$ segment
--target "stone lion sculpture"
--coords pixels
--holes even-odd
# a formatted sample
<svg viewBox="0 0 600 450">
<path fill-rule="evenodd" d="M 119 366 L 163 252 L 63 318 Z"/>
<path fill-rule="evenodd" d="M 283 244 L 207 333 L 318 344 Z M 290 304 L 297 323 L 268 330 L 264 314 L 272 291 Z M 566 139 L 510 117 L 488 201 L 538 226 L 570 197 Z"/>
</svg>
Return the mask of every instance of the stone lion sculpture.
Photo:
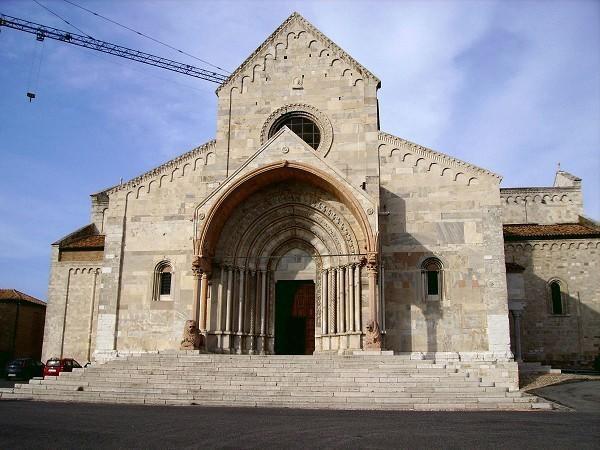
<svg viewBox="0 0 600 450">
<path fill-rule="evenodd" d="M 202 338 L 197 327 L 196 321 L 192 320 L 187 320 L 185 324 L 183 335 L 183 340 L 181 341 L 180 350 L 196 350 L 201 348 L 202 342 Z"/>
<path fill-rule="evenodd" d="M 372 320 L 366 325 L 365 348 L 368 349 L 381 349 L 382 339 L 381 331 L 377 322 Z"/>
</svg>

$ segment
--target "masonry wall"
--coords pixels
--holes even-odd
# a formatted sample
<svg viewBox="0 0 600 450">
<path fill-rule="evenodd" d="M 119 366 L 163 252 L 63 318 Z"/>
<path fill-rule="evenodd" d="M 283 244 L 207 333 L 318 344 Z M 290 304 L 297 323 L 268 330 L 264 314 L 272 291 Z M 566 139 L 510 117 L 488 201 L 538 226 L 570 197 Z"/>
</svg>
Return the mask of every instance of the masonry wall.
<svg viewBox="0 0 600 450">
<path fill-rule="evenodd" d="M 523 359 L 527 361 L 538 361 L 558 367 L 590 366 L 594 358 L 600 354 L 600 284 L 597 277 L 600 272 L 600 239 L 588 240 L 540 241 L 530 241 L 519 243 L 509 243 L 505 244 L 506 260 L 521 265 L 525 269 L 521 277 L 517 276 L 509 277 L 511 301 L 522 302 L 524 306 L 521 322 L 521 328 Z M 566 285 L 566 314 L 553 316 L 548 285 L 552 279 L 558 279 Z"/>
<path fill-rule="evenodd" d="M 91 360 L 95 345 L 99 298 L 100 294 L 100 283 L 101 261 L 95 260 L 85 257 L 80 261 L 59 261 L 59 248 L 56 244 L 52 250 L 52 257 L 47 311 L 44 332 L 44 342 L 42 352 L 42 359 L 46 360 L 52 357 L 68 357 L 73 358 L 82 364 Z"/>
<path fill-rule="evenodd" d="M 506 224 L 521 224 L 530 223 L 545 224 L 568 223 L 577 223 L 583 212 L 583 200 L 580 186 L 576 187 L 521 188 L 501 188 L 502 212 L 502 221 Z"/>
<path fill-rule="evenodd" d="M 263 126 L 281 108 L 292 104 L 291 110 L 298 110 L 304 107 L 321 119 L 322 143 L 330 136 L 334 144 L 331 149 L 321 146 L 318 152 L 344 173 L 350 182 L 357 185 L 365 181 L 366 177 L 376 175 L 377 167 L 376 153 L 378 125 L 377 96 L 378 82 L 359 68 L 336 53 L 318 36 L 297 23 L 293 21 L 284 27 L 276 37 L 269 41 L 267 47 L 253 56 L 247 67 L 235 76 L 233 80 L 218 91 L 217 144 L 218 153 L 222 155 L 221 164 L 225 162 L 225 155 L 230 154 L 230 174 L 263 144 L 268 137 L 268 130 Z"/>
<path fill-rule="evenodd" d="M 41 354 L 44 326 L 45 312 L 46 306 L 33 304 L 24 301 L 23 300 L 17 308 L 17 301 L 2 301 L 0 304 L 0 355 L 13 358 L 22 357 L 41 358 Z"/>
<path fill-rule="evenodd" d="M 485 171 L 453 164 L 452 160 L 421 152 L 419 147 L 389 138 L 380 146 L 381 178 L 381 196 L 380 239 L 383 253 L 386 347 L 401 352 L 507 352 L 509 344 L 508 318 L 498 179 Z M 443 295 L 441 300 L 425 300 L 420 264 L 428 257 L 437 257 L 443 263 Z"/>
<path fill-rule="evenodd" d="M 195 206 L 216 186 L 218 177 L 213 170 L 215 161 L 214 148 L 209 144 L 188 159 L 159 175 L 138 184 L 132 189 L 112 193 L 110 207 L 106 212 L 106 244 L 102 296 L 100 301 L 101 333 L 108 339 L 99 343 L 99 349 L 125 351 L 153 351 L 176 347 L 181 337 L 185 320 L 191 318 L 193 286 L 193 275 L 191 269 L 193 255 L 194 217 Z M 168 261 L 173 268 L 171 296 L 161 300 L 153 299 L 154 269 L 161 261 Z M 111 343 L 110 336 L 117 337 Z"/>
</svg>

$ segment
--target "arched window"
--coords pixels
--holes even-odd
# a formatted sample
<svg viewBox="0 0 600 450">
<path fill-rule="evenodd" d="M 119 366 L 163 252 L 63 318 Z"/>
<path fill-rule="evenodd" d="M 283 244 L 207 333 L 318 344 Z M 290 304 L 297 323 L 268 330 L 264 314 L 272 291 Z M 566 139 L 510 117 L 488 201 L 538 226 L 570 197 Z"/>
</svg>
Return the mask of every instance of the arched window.
<svg viewBox="0 0 600 450">
<path fill-rule="evenodd" d="M 321 131 L 313 120 L 306 113 L 298 111 L 299 112 L 291 112 L 283 115 L 274 123 L 270 130 L 269 137 L 273 136 L 278 131 L 284 126 L 286 126 L 315 150 L 318 148 L 321 140 Z"/>
<path fill-rule="evenodd" d="M 173 270 L 171 264 L 167 261 L 161 261 L 156 267 L 154 272 L 153 295 L 153 300 L 157 301 L 162 300 L 172 300 L 172 278 Z"/>
<path fill-rule="evenodd" d="M 441 300 L 443 296 L 443 267 L 440 260 L 436 258 L 428 258 L 422 263 L 421 267 L 423 292 L 425 300 Z"/>
<path fill-rule="evenodd" d="M 551 313 L 555 315 L 562 315 L 566 314 L 566 307 L 567 307 L 565 299 L 566 297 L 566 290 L 564 284 L 558 280 L 551 280 L 548 286 L 549 290 L 550 304 Z"/>
</svg>

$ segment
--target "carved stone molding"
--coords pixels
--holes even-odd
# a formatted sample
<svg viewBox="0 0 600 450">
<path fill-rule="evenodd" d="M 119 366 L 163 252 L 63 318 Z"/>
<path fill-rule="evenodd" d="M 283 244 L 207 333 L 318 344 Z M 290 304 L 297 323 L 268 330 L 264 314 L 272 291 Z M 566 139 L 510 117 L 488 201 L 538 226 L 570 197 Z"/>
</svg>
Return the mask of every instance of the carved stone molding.
<svg viewBox="0 0 600 450">
<path fill-rule="evenodd" d="M 204 273 L 209 274 L 212 269 L 212 262 L 209 258 L 205 257 L 195 256 L 192 263 L 192 270 L 195 276 L 198 276 Z"/>
<path fill-rule="evenodd" d="M 261 145 L 265 143 L 269 138 L 270 131 L 279 118 L 288 113 L 297 112 L 302 114 L 313 120 L 320 130 L 321 134 L 321 140 L 316 151 L 324 157 L 328 154 L 331 148 L 333 140 L 333 127 L 328 117 L 320 110 L 310 105 L 297 103 L 298 104 L 289 104 L 279 108 L 271 113 L 264 123 L 261 132 Z"/>
</svg>

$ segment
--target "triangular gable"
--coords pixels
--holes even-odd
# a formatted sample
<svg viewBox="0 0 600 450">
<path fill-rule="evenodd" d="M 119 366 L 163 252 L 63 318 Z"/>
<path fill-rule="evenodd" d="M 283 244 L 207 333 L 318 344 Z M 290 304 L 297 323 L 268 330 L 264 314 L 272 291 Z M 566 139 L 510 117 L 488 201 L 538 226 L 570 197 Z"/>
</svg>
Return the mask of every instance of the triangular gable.
<svg viewBox="0 0 600 450">
<path fill-rule="evenodd" d="M 380 131 L 378 139 L 381 147 L 383 145 L 387 147 L 385 156 L 391 156 L 395 150 L 400 150 L 404 151 L 408 154 L 412 154 L 417 158 L 426 158 L 437 164 L 453 169 L 458 174 L 465 172 L 476 177 L 483 176 L 494 178 L 499 183 L 503 177 L 495 173 L 458 159 L 436 151 L 412 142 L 384 132 Z"/>
<path fill-rule="evenodd" d="M 330 49 L 333 54 L 355 68 L 359 72 L 364 76 L 371 78 L 379 85 L 380 81 L 377 77 L 359 63 L 341 48 L 298 13 L 294 12 L 234 71 L 216 90 L 217 95 L 222 88 L 231 84 L 241 76 L 244 71 L 252 66 L 252 63 L 260 58 L 263 59 L 263 53 L 267 53 L 269 48 L 275 45 L 280 37 L 284 43 L 287 39 L 284 35 L 285 31 L 291 29 L 296 24 L 305 31 L 311 33 L 324 46 Z"/>
<path fill-rule="evenodd" d="M 370 205 L 376 205 L 375 200 L 365 191 L 347 182 L 344 175 L 337 168 L 330 164 L 323 156 L 319 154 L 296 134 L 290 130 L 286 125 L 279 130 L 228 177 L 224 180 L 212 191 L 207 195 L 197 207 L 197 211 L 208 203 L 220 192 L 225 190 L 242 174 L 248 171 L 248 167 L 254 164 L 260 163 L 260 157 L 274 147 L 283 145 L 287 153 L 278 154 L 276 159 L 283 162 L 285 159 L 294 160 L 296 156 L 292 150 L 298 149 L 307 159 L 305 162 L 311 163 L 334 176 L 345 184 L 348 190 L 354 194 L 361 203 L 364 202 Z"/>
</svg>

